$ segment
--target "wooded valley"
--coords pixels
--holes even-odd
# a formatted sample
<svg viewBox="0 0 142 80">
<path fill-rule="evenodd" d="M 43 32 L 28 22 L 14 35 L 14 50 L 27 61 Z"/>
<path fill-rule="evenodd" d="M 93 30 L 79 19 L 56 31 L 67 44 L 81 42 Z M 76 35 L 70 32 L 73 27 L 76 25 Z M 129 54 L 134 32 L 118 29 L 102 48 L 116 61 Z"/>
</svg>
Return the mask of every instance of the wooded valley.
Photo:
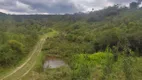
<svg viewBox="0 0 142 80">
<path fill-rule="evenodd" d="M 17 67 L 26 61 L 30 55 L 30 52 L 35 49 L 34 47 L 37 43 L 41 39 L 43 35 L 47 34 L 47 38 L 44 43 L 41 51 L 37 57 L 32 60 L 37 62 L 36 63 L 33 68 L 31 68 L 27 74 L 21 72 L 21 74 L 26 74 L 20 78 L 20 79 L 25 80 L 142 80 L 142 49 L 142 8 L 132 2 L 129 7 L 122 6 L 118 5 L 107 7 L 101 10 L 96 11 L 92 11 L 88 13 L 81 13 L 83 12 L 73 14 L 57 15 L 12 15 L 8 14 L 0 13 L 0 79 L 5 80 L 16 80 L 14 76 L 10 75 L 14 79 L 3 79 L 4 76 L 11 72 Z M 43 67 L 44 61 L 49 57 L 54 57 L 62 58 L 68 66 L 63 66 L 59 68 L 53 69 L 46 68 L 48 69 L 44 70 Z"/>
</svg>

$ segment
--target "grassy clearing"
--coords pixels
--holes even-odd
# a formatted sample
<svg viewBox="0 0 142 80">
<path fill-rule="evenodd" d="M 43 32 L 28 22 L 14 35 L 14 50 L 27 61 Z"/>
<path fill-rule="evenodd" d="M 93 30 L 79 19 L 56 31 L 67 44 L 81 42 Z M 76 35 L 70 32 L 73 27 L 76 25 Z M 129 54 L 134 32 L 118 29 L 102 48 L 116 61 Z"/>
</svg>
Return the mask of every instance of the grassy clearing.
<svg viewBox="0 0 142 80">
<path fill-rule="evenodd" d="M 21 79 L 24 80 L 71 80 L 71 70 L 67 67 L 60 67 L 62 68 L 52 69 L 48 69 L 44 72 L 38 72 L 33 70 L 29 72 L 26 76 Z"/>
</svg>

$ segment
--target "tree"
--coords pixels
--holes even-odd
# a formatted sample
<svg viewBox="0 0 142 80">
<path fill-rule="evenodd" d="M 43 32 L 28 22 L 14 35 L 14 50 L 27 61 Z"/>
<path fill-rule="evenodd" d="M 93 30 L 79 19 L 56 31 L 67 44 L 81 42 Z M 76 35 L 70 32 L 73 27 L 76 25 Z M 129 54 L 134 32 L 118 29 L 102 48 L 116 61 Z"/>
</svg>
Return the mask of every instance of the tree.
<svg viewBox="0 0 142 80">
<path fill-rule="evenodd" d="M 135 9 L 139 7 L 137 6 L 140 5 L 136 2 L 132 2 L 131 4 L 130 2 L 130 7 L 131 9 Z"/>
<path fill-rule="evenodd" d="M 135 9 L 138 8 L 142 1 L 142 0 L 137 0 L 137 2 L 134 2 L 130 3 L 130 7 L 131 9 Z"/>
<path fill-rule="evenodd" d="M 141 4 L 142 0 L 137 0 L 138 3 Z"/>
<path fill-rule="evenodd" d="M 18 53 L 23 53 L 23 44 L 15 40 L 10 40 L 8 43 L 11 49 L 17 52 Z"/>
</svg>

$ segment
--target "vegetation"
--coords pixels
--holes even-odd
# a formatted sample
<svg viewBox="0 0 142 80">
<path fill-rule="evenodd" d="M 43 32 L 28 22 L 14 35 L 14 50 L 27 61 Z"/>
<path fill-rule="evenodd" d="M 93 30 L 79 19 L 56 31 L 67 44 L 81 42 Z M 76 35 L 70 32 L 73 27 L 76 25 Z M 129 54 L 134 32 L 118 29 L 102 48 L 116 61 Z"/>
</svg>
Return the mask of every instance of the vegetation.
<svg viewBox="0 0 142 80">
<path fill-rule="evenodd" d="M 35 27 L 34 28 L 34 24 L 30 26 L 28 22 L 19 22 L 12 20 L 1 20 L 0 23 L 1 24 L 0 29 L 0 58 L 0 73 L 1 71 L 0 75 L 2 75 L 6 73 L 4 72 L 11 70 L 9 69 L 14 68 L 26 59 L 26 58 L 29 54 L 31 50 L 32 50 L 34 45 L 36 44 L 39 39 L 40 35 L 42 35 L 43 34 L 45 29 L 44 30 L 41 26 Z M 33 22 L 35 23 L 34 20 Z"/>
<path fill-rule="evenodd" d="M 51 31 L 55 34 L 53 34 L 50 34 L 45 43 L 43 47 L 40 55 L 36 58 L 37 60 L 36 65 L 32 68 L 28 74 L 22 77 L 23 80 L 30 80 L 31 78 L 35 80 L 141 80 L 142 70 L 141 65 L 142 67 L 142 48 L 142 8 L 139 6 L 142 0 L 137 0 L 139 1 L 130 3 L 130 7 L 124 7 L 117 5 L 111 6 L 101 10 L 88 13 L 80 13 L 61 15 L 27 15 L 29 16 L 23 15 L 8 15 L 1 13 L 0 18 L 1 16 L 0 23 L 0 74 L 2 75 L 9 68 L 17 66 L 21 61 L 25 59 L 25 58 L 32 49 L 35 44 L 41 37 L 41 35 L 45 34 Z M 42 66 L 46 57 L 46 55 L 59 56 L 69 65 L 65 66 L 55 69 L 47 69 L 44 71 Z M 52 36 L 56 34 L 59 34 L 54 37 Z"/>
</svg>

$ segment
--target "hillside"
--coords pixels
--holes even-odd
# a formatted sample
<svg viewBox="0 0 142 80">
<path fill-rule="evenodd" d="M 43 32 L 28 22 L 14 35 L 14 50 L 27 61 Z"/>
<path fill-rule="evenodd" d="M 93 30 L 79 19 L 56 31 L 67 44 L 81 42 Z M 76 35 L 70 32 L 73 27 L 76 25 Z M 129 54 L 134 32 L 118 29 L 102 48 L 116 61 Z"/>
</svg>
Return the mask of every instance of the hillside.
<svg viewBox="0 0 142 80">
<path fill-rule="evenodd" d="M 141 66 L 142 66 L 142 23 L 142 8 L 135 6 L 131 5 L 132 6 L 128 7 L 117 5 L 112 6 L 96 11 L 92 11 L 88 13 L 80 13 L 60 15 L 7 15 L 3 13 L 0 13 L 0 79 L 9 80 L 21 79 L 22 80 L 32 80 L 30 79 L 37 80 L 141 80 L 142 70 Z M 44 69 L 43 66 L 48 58 L 52 60 L 57 59 L 62 59 L 67 66 L 63 66 L 58 68 L 48 68 Z M 32 51 L 36 54 L 29 61 L 29 56 Z M 43 41 L 41 40 L 43 35 L 46 35 L 47 33 L 48 38 L 45 37 Z M 8 74 L 13 71 L 17 71 L 9 76 Z M 19 68 L 19 66 L 23 65 L 25 62 L 25 66 Z M 33 47 L 37 44 L 37 47 Z M 54 35 L 54 31 L 56 35 Z"/>
</svg>

